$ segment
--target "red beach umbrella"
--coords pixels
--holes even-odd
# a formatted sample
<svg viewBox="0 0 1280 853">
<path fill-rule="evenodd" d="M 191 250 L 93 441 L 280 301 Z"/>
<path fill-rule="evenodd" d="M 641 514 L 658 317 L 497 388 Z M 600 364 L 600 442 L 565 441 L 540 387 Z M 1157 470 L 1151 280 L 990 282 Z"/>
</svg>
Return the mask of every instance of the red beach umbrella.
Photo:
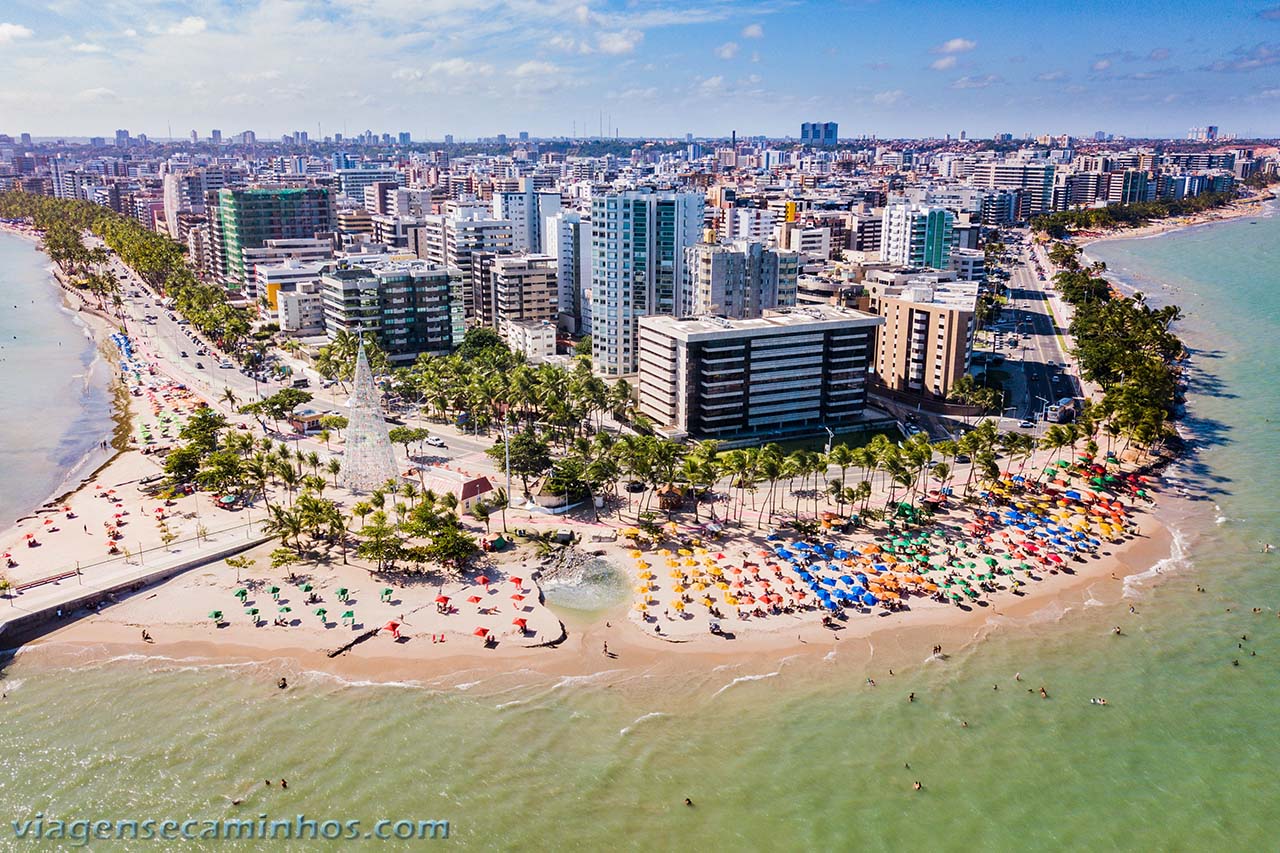
<svg viewBox="0 0 1280 853">
<path fill-rule="evenodd" d="M 393 633 L 398 631 L 401 623 L 394 620 L 390 620 L 384 625 L 382 630 L 388 631 Z"/>
<path fill-rule="evenodd" d="M 468 602 L 474 604 L 480 603 L 482 601 L 481 597 L 473 595 L 467 599 Z"/>
<path fill-rule="evenodd" d="M 483 638 L 487 636 L 489 632 L 488 628 L 481 627 L 477 627 L 473 632 L 474 636 Z"/>
<path fill-rule="evenodd" d="M 523 579 L 518 577 L 513 577 L 508 579 L 512 584 L 518 587 L 522 586 L 523 582 Z"/>
<path fill-rule="evenodd" d="M 440 595 L 435 598 L 435 603 L 441 604 L 445 604 L 449 602 L 449 597 L 444 595 Z"/>
<path fill-rule="evenodd" d="M 519 602 L 524 600 L 525 596 L 518 593 L 510 596 L 513 601 Z"/>
<path fill-rule="evenodd" d="M 522 631 L 526 629 L 527 623 L 526 619 L 522 618 L 513 619 L 512 624 L 520 628 Z"/>
<path fill-rule="evenodd" d="M 476 578 L 476 583 L 480 585 L 488 586 L 490 583 L 490 579 L 486 575 L 482 575 Z"/>
</svg>

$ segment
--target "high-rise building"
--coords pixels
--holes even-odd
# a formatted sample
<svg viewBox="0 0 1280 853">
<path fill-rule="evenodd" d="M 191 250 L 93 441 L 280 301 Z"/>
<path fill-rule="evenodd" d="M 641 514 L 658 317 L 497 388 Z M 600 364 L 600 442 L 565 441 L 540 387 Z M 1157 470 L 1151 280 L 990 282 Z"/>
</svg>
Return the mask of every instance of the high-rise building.
<svg viewBox="0 0 1280 853">
<path fill-rule="evenodd" d="M 407 145 L 411 144 L 411 132 L 400 132 L 398 135 L 398 143 L 401 145 Z"/>
<path fill-rule="evenodd" d="M 1047 162 L 992 161 L 975 163 L 969 178 L 974 186 L 990 189 L 1009 190 L 1023 189 L 1026 193 L 1026 210 L 1022 213 L 1023 217 L 1036 216 L 1050 211 L 1052 206 L 1055 166 Z"/>
<path fill-rule="evenodd" d="M 484 321 L 506 335 L 508 324 L 518 321 L 549 322 L 555 323 L 558 298 L 556 277 L 557 263 L 555 258 L 547 255 L 520 255 L 494 258 L 489 268 L 490 300 L 492 317 Z"/>
<path fill-rule="evenodd" d="M 244 250 L 265 247 L 269 240 L 308 238 L 334 230 L 333 202 L 328 188 L 263 188 L 237 189 L 223 188 L 216 193 L 216 206 L 210 206 L 210 221 L 215 247 L 215 274 L 231 287 L 253 288 L 252 265 Z"/>
<path fill-rule="evenodd" d="M 130 144 L 130 132 L 126 129 L 117 129 L 115 132 L 115 143 L 117 147 L 128 147 Z"/>
<path fill-rule="evenodd" d="M 954 214 L 944 208 L 904 203 L 895 203 L 886 206 L 883 212 L 881 258 L 890 263 L 906 266 L 945 269 L 949 267 L 952 247 L 952 232 L 954 224 Z"/>
<path fill-rule="evenodd" d="M 458 342 L 454 338 L 454 331 L 460 320 L 460 305 L 456 304 L 460 288 L 457 273 L 422 261 L 380 263 L 364 266 L 356 265 L 328 272 L 321 277 L 321 293 L 324 304 L 326 333 L 332 338 L 340 331 L 372 333 L 394 364 L 409 364 L 421 353 L 448 354 Z"/>
<path fill-rule="evenodd" d="M 494 219 L 511 221 L 514 252 L 542 253 L 544 249 L 541 243 L 546 220 L 561 210 L 561 196 L 558 190 L 535 190 L 533 178 L 523 176 L 519 181 L 519 189 L 512 191 L 498 191 L 493 193 L 492 205 Z"/>
<path fill-rule="evenodd" d="M 954 272 L 936 273 L 916 270 L 899 273 L 873 271 L 869 273 L 867 289 L 871 293 L 870 310 L 884 318 L 884 324 L 878 331 L 875 371 L 879 381 L 891 391 L 945 400 L 956 381 L 968 372 L 972 352 L 978 283 L 955 280 Z"/>
<path fill-rule="evenodd" d="M 838 141 L 838 124 L 834 122 L 806 122 L 801 124 L 801 143 L 810 146 L 835 146 Z"/>
<path fill-rule="evenodd" d="M 507 254 L 512 253 L 512 226 L 509 220 L 496 220 L 489 217 L 490 210 L 478 205 L 470 206 L 451 204 L 445 213 L 423 216 L 418 255 L 434 265 L 459 270 L 465 283 L 463 303 L 464 317 L 469 321 L 476 318 L 473 282 L 473 257 L 476 253 Z"/>
<path fill-rule="evenodd" d="M 397 169 L 387 166 L 366 166 L 353 168 L 341 168 L 335 170 L 335 176 L 341 193 L 363 203 L 363 194 L 364 188 L 378 182 L 393 182 L 398 184 L 403 182 L 403 177 Z"/>
<path fill-rule="evenodd" d="M 555 258 L 557 267 L 558 311 L 558 325 L 570 334 L 590 332 L 590 307 L 587 295 L 590 279 L 590 227 L 577 212 L 563 210 L 546 218 L 541 244 L 545 253 Z"/>
<path fill-rule="evenodd" d="M 591 304 L 592 364 L 597 372 L 614 377 L 635 372 L 637 361 L 637 318 L 648 315 L 672 315 L 676 312 L 678 292 L 684 279 L 685 249 L 698 242 L 702 230 L 705 199 L 701 193 L 632 190 L 593 197 L 591 212 Z"/>
<path fill-rule="evenodd" d="M 211 132 L 211 141 L 215 144 L 222 144 L 222 133 L 220 129 L 213 129 Z"/>
<path fill-rule="evenodd" d="M 685 274 L 677 316 L 715 315 L 735 319 L 747 319 L 761 316 L 762 311 L 795 306 L 800 257 L 798 253 L 768 248 L 760 242 L 741 240 L 728 245 L 705 242 L 685 249 Z"/>
<path fill-rule="evenodd" d="M 826 305 L 775 312 L 753 319 L 645 317 L 639 320 L 639 410 L 662 432 L 671 436 L 739 442 L 823 433 L 855 426 L 864 412 L 876 328 L 884 322 L 881 318 L 861 312 Z"/>
</svg>

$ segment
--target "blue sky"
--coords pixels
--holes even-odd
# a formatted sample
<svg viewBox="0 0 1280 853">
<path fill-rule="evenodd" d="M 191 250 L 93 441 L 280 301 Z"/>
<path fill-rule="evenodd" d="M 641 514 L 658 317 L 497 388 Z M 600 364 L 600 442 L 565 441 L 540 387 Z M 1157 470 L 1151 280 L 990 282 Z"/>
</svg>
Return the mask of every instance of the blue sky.
<svg viewBox="0 0 1280 853">
<path fill-rule="evenodd" d="M 0 131 L 107 136 L 118 126 L 156 136 L 220 127 L 227 135 L 249 127 L 266 136 L 299 129 L 322 133 L 409 130 L 417 138 L 468 137 L 526 130 L 538 135 L 596 133 L 602 111 L 624 135 L 796 134 L 803 120 L 836 120 L 843 136 L 874 132 L 880 136 L 1052 132 L 1182 136 L 1192 125 L 1211 124 L 1243 135 L 1280 136 L 1280 0 L 1224 2 L 912 2 L 908 0 L 742 0 L 513 0 L 2 0 L 0 18 Z"/>
</svg>

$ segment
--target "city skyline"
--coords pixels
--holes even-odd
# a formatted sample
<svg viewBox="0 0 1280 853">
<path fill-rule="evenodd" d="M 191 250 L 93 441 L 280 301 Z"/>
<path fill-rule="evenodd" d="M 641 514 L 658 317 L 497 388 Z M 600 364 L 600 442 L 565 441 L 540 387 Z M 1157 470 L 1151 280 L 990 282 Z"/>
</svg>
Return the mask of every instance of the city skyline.
<svg viewBox="0 0 1280 853">
<path fill-rule="evenodd" d="M 876 2 L 782 3 L 537 2 L 370 0 L 139 0 L 92 7 L 84 0 L 17 0 L 0 13 L 0 52 L 10 70 L 0 88 L 6 130 L 41 136 L 105 136 L 119 126 L 157 138 L 254 129 L 263 139 L 300 129 L 320 136 L 406 130 L 416 139 L 471 138 L 526 130 L 535 136 L 648 136 L 797 135 L 801 121 L 838 121 L 843 138 L 872 134 L 885 137 L 1093 132 L 1180 138 L 1193 126 L 1213 124 L 1240 137 L 1280 136 L 1280 8 L 1273 0 L 1216 9 L 1211 39 L 1205 39 L 1201 5 L 1165 3 L 1156 29 L 1144 7 L 1085 2 L 1066 10 L 1048 4 Z"/>
</svg>

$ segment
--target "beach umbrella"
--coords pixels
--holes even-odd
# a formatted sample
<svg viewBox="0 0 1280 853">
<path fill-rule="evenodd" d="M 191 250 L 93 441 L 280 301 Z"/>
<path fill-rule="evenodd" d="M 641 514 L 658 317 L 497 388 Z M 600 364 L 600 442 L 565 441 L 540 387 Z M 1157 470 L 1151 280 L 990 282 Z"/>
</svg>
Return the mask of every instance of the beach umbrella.
<svg viewBox="0 0 1280 853">
<path fill-rule="evenodd" d="M 304 592 L 310 592 L 315 588 L 309 583 L 305 583 L 299 588 Z"/>
<path fill-rule="evenodd" d="M 285 605 L 287 606 L 282 606 L 278 608 L 278 612 L 283 613 L 288 613 L 292 612 L 292 607 Z"/>
<path fill-rule="evenodd" d="M 397 633 L 400 627 L 401 623 L 395 620 L 390 620 L 383 626 L 382 630 L 390 632 L 394 634 Z"/>
<path fill-rule="evenodd" d="M 322 620 L 326 617 L 327 613 L 327 609 L 322 607 L 323 608 L 318 608 L 314 611 L 314 615 L 319 616 Z"/>
<path fill-rule="evenodd" d="M 278 598 L 280 591 L 280 587 L 276 586 L 272 586 L 269 590 L 270 594 L 272 595 L 273 599 Z"/>
<path fill-rule="evenodd" d="M 223 618 L 223 612 L 219 610 L 215 610 L 208 613 L 209 618 L 214 620 L 216 622 L 220 622 Z"/>
<path fill-rule="evenodd" d="M 442 595 L 438 595 L 435 599 L 435 603 L 440 604 L 447 604 L 450 600 L 448 596 Z"/>
<path fill-rule="evenodd" d="M 647 606 L 644 602 L 639 602 L 635 604 L 634 609 L 639 611 L 643 611 L 647 610 Z"/>
<path fill-rule="evenodd" d="M 508 579 L 512 584 L 519 588 L 523 585 L 523 579 L 519 577 L 512 577 Z"/>
<path fill-rule="evenodd" d="M 518 602 L 522 602 L 525 598 L 525 596 L 517 593 L 518 594 L 513 594 L 509 597 L 514 601 L 518 603 Z"/>
<path fill-rule="evenodd" d="M 255 621 L 260 612 L 258 608 L 251 608 L 246 611 L 249 616 L 255 617 Z"/>
<path fill-rule="evenodd" d="M 354 622 L 354 610 L 343 611 L 341 618 L 344 622 L 349 620 Z"/>
<path fill-rule="evenodd" d="M 468 603 L 476 604 L 482 601 L 481 597 L 473 595 L 467 599 Z"/>
<path fill-rule="evenodd" d="M 474 636 L 485 638 L 489 633 L 489 629 L 484 627 L 476 627 L 473 632 Z"/>
<path fill-rule="evenodd" d="M 388 601 L 391 597 L 393 593 L 393 588 L 384 588 L 380 595 L 381 600 Z"/>
<path fill-rule="evenodd" d="M 244 601 L 247 597 L 247 589 L 241 588 L 235 591 L 234 596 Z"/>
<path fill-rule="evenodd" d="M 521 633 L 527 630 L 527 623 L 526 619 L 522 618 L 513 619 L 512 624 L 520 629 Z"/>
<path fill-rule="evenodd" d="M 348 598 L 349 590 L 344 587 L 336 590 L 336 594 L 340 601 L 344 601 Z"/>
<path fill-rule="evenodd" d="M 486 586 L 490 585 L 490 579 L 485 575 L 481 575 L 476 578 L 476 584 Z"/>
</svg>

